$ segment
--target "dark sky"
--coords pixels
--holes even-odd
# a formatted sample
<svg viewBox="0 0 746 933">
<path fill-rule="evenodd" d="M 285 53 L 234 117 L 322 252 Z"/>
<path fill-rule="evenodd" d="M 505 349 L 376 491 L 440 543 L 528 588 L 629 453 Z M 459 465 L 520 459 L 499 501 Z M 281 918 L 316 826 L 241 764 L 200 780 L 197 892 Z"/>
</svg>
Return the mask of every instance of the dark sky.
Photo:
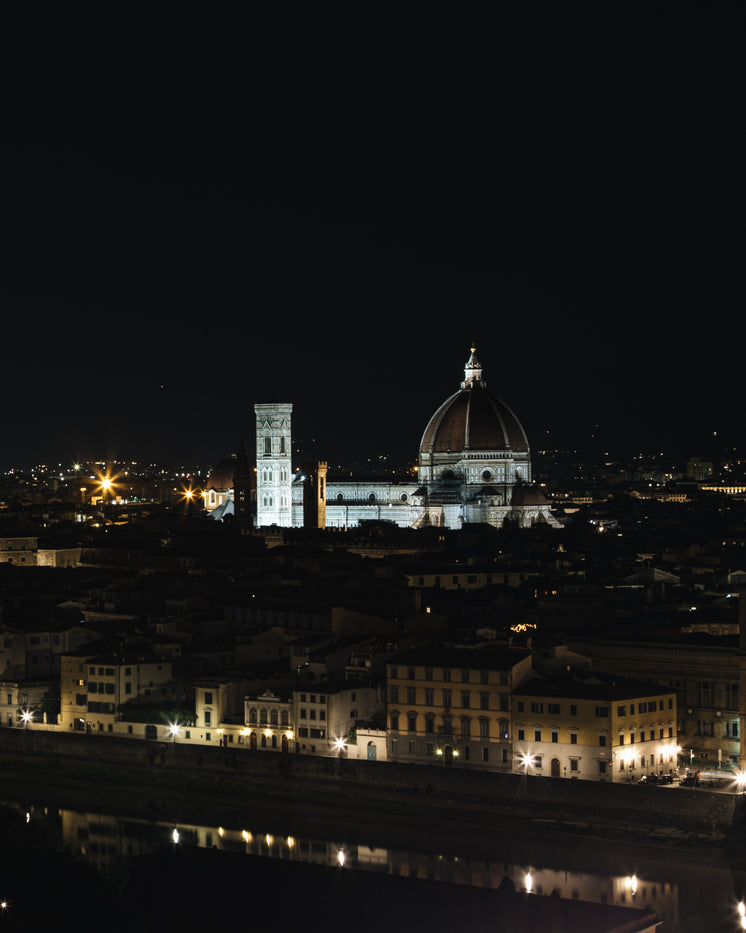
<svg viewBox="0 0 746 933">
<path fill-rule="evenodd" d="M 469 14 L 443 21 L 360 18 L 261 19 L 209 8 L 138 16 L 121 9 L 38 4 L 4 29 L 7 106 L 0 150 L 6 185 L 0 205 L 3 399 L 0 468 L 88 457 L 210 464 L 234 449 L 241 434 L 252 437 L 255 401 L 293 401 L 295 435 L 305 450 L 333 461 L 386 454 L 413 459 L 428 416 L 459 385 L 471 340 L 475 340 L 489 386 L 518 413 L 534 447 L 587 445 L 594 431 L 615 448 L 700 450 L 713 430 L 728 443 L 742 442 L 743 275 L 744 271 L 743 26 L 703 7 L 649 8 L 636 18 L 544 16 L 480 21 Z"/>
</svg>

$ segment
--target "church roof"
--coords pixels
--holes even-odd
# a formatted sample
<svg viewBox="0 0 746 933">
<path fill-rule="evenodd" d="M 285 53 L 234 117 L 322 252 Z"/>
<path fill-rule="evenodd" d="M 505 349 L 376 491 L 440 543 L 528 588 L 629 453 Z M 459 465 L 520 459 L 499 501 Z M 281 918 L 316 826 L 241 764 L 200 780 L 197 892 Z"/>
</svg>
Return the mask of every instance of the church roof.
<svg viewBox="0 0 746 933">
<path fill-rule="evenodd" d="M 465 368 L 465 377 L 460 390 L 448 398 L 433 415 L 424 432 L 420 447 L 421 453 L 457 452 L 463 450 L 487 451 L 506 450 L 517 452 L 529 452 L 529 447 L 525 431 L 515 415 L 507 405 L 487 390 L 480 365 L 473 347 Z"/>
<path fill-rule="evenodd" d="M 233 484 L 233 479 L 237 464 L 237 458 L 235 455 L 224 459 L 213 468 L 210 473 L 205 487 L 207 490 L 211 489 L 222 490 L 232 488 Z"/>
</svg>

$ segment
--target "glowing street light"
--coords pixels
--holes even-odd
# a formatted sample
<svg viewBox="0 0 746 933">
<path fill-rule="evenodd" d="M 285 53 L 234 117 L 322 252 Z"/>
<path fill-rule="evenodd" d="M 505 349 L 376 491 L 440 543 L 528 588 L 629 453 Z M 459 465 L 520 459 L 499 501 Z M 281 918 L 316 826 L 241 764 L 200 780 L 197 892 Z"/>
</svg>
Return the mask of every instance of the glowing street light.
<svg viewBox="0 0 746 933">
<path fill-rule="evenodd" d="M 519 760 L 520 764 L 524 766 L 525 770 L 524 773 L 527 774 L 529 766 L 533 766 L 534 762 L 534 756 L 527 753 L 524 753 L 519 756 Z"/>
<path fill-rule="evenodd" d="M 172 745 L 174 748 L 174 756 L 175 752 L 176 739 L 180 732 L 180 727 L 177 721 L 174 723 L 169 723 L 168 733 L 172 740 Z"/>
<path fill-rule="evenodd" d="M 21 719 L 24 724 L 24 730 L 28 729 L 28 724 L 33 721 L 33 712 L 27 710 L 21 711 Z"/>
<path fill-rule="evenodd" d="M 735 773 L 735 778 L 737 786 L 740 790 L 741 794 L 746 792 L 746 772 L 741 770 Z"/>
<path fill-rule="evenodd" d="M 335 739 L 334 747 L 338 752 L 339 758 L 343 758 L 343 753 L 347 747 L 345 740 L 342 738 Z"/>
</svg>

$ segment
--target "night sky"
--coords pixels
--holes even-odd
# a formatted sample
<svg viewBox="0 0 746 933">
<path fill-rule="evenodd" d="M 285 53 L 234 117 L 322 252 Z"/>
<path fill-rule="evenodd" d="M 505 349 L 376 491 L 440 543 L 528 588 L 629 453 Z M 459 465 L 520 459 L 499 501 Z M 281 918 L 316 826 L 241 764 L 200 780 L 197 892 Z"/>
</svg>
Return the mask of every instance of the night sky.
<svg viewBox="0 0 746 933">
<path fill-rule="evenodd" d="M 253 403 L 275 399 L 294 403 L 294 436 L 305 453 L 337 461 L 386 455 L 413 460 L 427 419 L 458 385 L 473 340 L 490 388 L 518 413 L 533 447 L 588 447 L 594 434 L 613 450 L 677 450 L 702 454 L 715 430 L 721 444 L 743 442 L 744 267 L 743 24 L 702 7 L 648 8 L 637 17 L 545 17 L 537 7 L 517 18 L 405 19 L 373 8 L 345 17 L 294 19 L 288 7 L 273 21 L 202 6 L 198 16 L 175 6 L 171 15 L 29 3 L 22 20 L 4 24 L 5 113 L 0 154 L 5 184 L 0 204 L 3 398 L 0 469 L 83 458 L 138 459 L 209 465 L 234 450 L 240 436 L 254 437 Z"/>
</svg>

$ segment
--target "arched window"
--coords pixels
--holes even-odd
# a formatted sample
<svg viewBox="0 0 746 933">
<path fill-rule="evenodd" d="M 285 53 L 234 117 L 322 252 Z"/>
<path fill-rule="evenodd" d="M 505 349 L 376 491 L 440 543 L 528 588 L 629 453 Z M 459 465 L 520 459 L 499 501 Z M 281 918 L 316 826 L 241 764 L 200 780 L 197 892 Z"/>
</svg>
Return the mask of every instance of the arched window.
<svg viewBox="0 0 746 933">
<path fill-rule="evenodd" d="M 471 718 L 464 716 L 466 717 L 461 717 L 460 724 L 461 722 L 461 736 L 465 739 L 469 739 L 471 730 Z"/>
<path fill-rule="evenodd" d="M 281 725 L 286 726 L 289 724 L 288 711 L 283 709 L 281 712 Z"/>
<path fill-rule="evenodd" d="M 249 724 L 256 724 L 257 720 L 257 708 L 251 707 L 249 713 Z"/>
<path fill-rule="evenodd" d="M 399 732 L 399 711 L 392 711 L 390 714 L 390 727 L 392 731 Z"/>
<path fill-rule="evenodd" d="M 266 725 L 268 720 L 267 719 L 267 710 L 265 709 L 261 709 L 260 714 L 260 723 Z"/>
<path fill-rule="evenodd" d="M 499 736 L 501 740 L 507 740 L 509 737 L 509 724 L 507 719 L 500 719 L 498 723 L 499 732 Z"/>
<path fill-rule="evenodd" d="M 274 726 L 278 726 L 278 712 L 276 709 L 272 709 L 270 713 L 270 724 Z"/>
</svg>

